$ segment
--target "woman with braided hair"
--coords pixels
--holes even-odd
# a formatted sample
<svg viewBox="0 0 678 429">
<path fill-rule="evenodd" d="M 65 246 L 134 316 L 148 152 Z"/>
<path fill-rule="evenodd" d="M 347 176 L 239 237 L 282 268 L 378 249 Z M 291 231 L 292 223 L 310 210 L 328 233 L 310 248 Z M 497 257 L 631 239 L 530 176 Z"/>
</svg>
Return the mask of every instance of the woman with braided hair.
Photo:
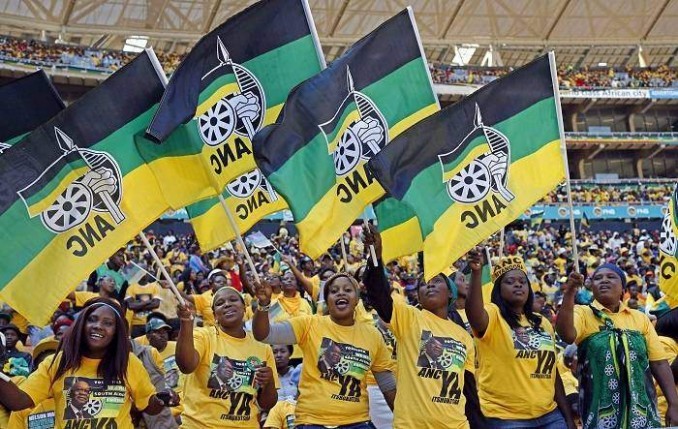
<svg viewBox="0 0 678 429">
<path fill-rule="evenodd" d="M 297 344 L 303 352 L 304 360 L 296 409 L 296 427 L 300 429 L 314 429 L 328 427 L 347 429 L 365 429 L 374 428 L 369 416 L 366 374 L 371 369 L 390 407 L 395 394 L 395 380 L 391 372 L 392 364 L 390 354 L 380 334 L 372 324 L 356 321 L 356 308 L 359 297 L 359 284 L 348 273 L 338 273 L 329 278 L 322 288 L 329 315 L 316 315 L 302 316 L 271 324 L 268 314 L 271 303 L 271 287 L 265 282 L 257 286 L 258 307 L 253 320 L 254 337 L 269 344 Z"/>
<path fill-rule="evenodd" d="M 492 276 L 493 286 L 490 303 L 483 303 L 482 286 L 482 252 L 473 251 L 467 256 L 471 270 L 471 282 L 466 303 L 466 312 L 475 338 L 478 355 L 478 380 L 480 403 L 489 428 L 533 428 L 548 429 L 575 428 L 570 409 L 556 365 L 556 340 L 551 324 L 539 314 L 533 313 L 533 293 L 522 258 L 515 256 L 504 257 L 493 267 Z"/>
<path fill-rule="evenodd" d="M 165 404 L 156 395 L 148 373 L 139 359 L 131 352 L 127 329 L 122 314 L 122 310 L 115 300 L 104 298 L 95 298 L 88 301 L 79 317 L 65 335 L 54 356 L 47 357 L 20 387 L 0 380 L 0 403 L 13 411 L 30 408 L 50 398 L 54 398 L 56 414 L 55 427 L 116 427 L 120 429 L 132 429 L 131 410 L 132 403 L 140 410 L 151 415 L 159 414 Z M 167 391 L 162 397 L 168 399 Z"/>
</svg>

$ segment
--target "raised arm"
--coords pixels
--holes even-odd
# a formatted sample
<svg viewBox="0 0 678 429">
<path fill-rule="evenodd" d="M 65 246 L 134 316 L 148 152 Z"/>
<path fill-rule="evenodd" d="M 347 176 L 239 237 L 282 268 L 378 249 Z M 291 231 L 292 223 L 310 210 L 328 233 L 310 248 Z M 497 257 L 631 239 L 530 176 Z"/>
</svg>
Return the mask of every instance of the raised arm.
<svg viewBox="0 0 678 429">
<path fill-rule="evenodd" d="M 655 379 L 663 392 L 668 404 L 668 408 L 666 414 L 666 426 L 673 427 L 678 425 L 678 395 L 671 368 L 667 360 L 662 360 L 658 361 L 650 361 L 650 369 Z"/>
<path fill-rule="evenodd" d="M 294 331 L 289 321 L 285 321 L 278 323 L 270 324 L 269 320 L 268 307 L 270 307 L 272 290 L 270 285 L 265 280 L 260 283 L 255 283 L 256 295 L 259 304 L 255 312 L 252 322 L 252 331 L 256 340 L 271 344 L 291 345 L 297 343 Z"/>
<path fill-rule="evenodd" d="M 313 285 L 311 281 L 303 275 L 303 274 L 296 266 L 292 257 L 288 255 L 283 255 L 282 258 L 284 262 L 288 265 L 290 269 L 297 279 L 301 284 L 304 289 L 309 296 L 313 297 Z"/>
<path fill-rule="evenodd" d="M 375 309 L 382 320 L 387 323 L 390 323 L 393 312 L 393 301 L 391 296 L 390 285 L 385 273 L 382 260 L 382 243 L 380 234 L 374 225 L 369 224 L 368 228 L 364 228 L 365 246 L 374 245 L 378 261 L 378 265 L 374 266 L 371 258 L 367 258 L 367 264 L 363 279 L 367 292 L 370 303 Z"/>
<path fill-rule="evenodd" d="M 577 289 L 583 285 L 583 275 L 575 272 L 572 272 L 568 278 L 563 295 L 561 308 L 559 310 L 556 322 L 556 330 L 562 340 L 570 344 L 574 342 L 577 336 L 577 332 L 574 323 L 574 308 Z"/>
<path fill-rule="evenodd" d="M 484 307 L 482 292 L 482 253 L 477 249 L 468 253 L 468 262 L 471 269 L 471 276 L 470 285 L 466 301 L 466 313 L 470 324 L 474 332 L 481 338 L 487 329 L 489 322 L 489 316 Z"/>
<path fill-rule="evenodd" d="M 189 307 L 180 305 L 177 308 L 177 314 L 180 320 L 180 328 L 176 346 L 175 356 L 177 365 L 181 372 L 185 374 L 190 374 L 197 368 L 200 359 L 199 355 L 194 346 L 193 329 L 193 315 Z"/>
<path fill-rule="evenodd" d="M 0 378 L 0 404 L 1 404 L 10 411 L 18 411 L 29 408 L 36 407 L 29 395 L 24 392 L 12 382 L 7 382 Z"/>
</svg>

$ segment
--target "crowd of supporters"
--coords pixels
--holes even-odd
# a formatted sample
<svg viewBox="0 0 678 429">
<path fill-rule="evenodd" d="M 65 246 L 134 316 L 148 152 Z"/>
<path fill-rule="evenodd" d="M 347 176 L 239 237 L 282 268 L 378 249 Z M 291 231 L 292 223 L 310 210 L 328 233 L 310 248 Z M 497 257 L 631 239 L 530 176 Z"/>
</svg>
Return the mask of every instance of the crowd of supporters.
<svg viewBox="0 0 678 429">
<path fill-rule="evenodd" d="M 113 72 L 131 60 L 136 54 L 117 50 L 97 49 L 76 45 L 20 39 L 8 36 L 0 36 L 0 59 L 43 67 L 66 67 L 103 72 Z M 672 87 L 677 85 L 676 69 L 665 66 L 642 68 L 634 68 L 586 67 L 578 68 L 568 66 L 559 68 L 558 74 L 561 88 L 577 88 L 581 89 L 600 88 L 627 88 Z M 477 85 L 484 85 L 510 72 L 510 67 L 491 67 L 457 66 L 435 62 L 430 62 L 429 67 L 434 83 L 446 84 Z M 185 54 L 156 52 L 166 72 L 171 75 L 183 58 Z"/>
<path fill-rule="evenodd" d="M 655 204 L 666 205 L 669 200 L 675 184 L 668 182 L 622 182 L 607 184 L 603 184 L 592 182 L 581 182 L 572 184 L 571 189 L 573 202 L 577 203 L 605 204 Z M 540 202 L 546 204 L 559 204 L 567 201 L 566 186 L 560 185 Z"/>
<path fill-rule="evenodd" d="M 445 427 L 502 427 L 594 427 L 612 416 L 635 422 L 632 427 L 650 427 L 666 417 L 676 425 L 678 405 L 666 386 L 675 389 L 675 380 L 666 381 L 666 359 L 675 366 L 678 315 L 667 306 L 659 289 L 659 232 L 633 228 L 625 232 L 585 230 L 578 238 L 580 276 L 575 273 L 570 231 L 564 227 L 523 225 L 506 229 L 503 257 L 499 257 L 498 237 L 487 241 L 493 283 L 481 286 L 481 248 L 451 266 L 450 271 L 425 282 L 417 254 L 374 266 L 367 247 L 372 243 L 381 254 L 381 241 L 375 229 L 344 233 L 343 240 L 315 261 L 300 252 L 297 237 L 282 223 L 266 248 L 247 244 L 254 272 L 237 244 L 203 253 L 193 236 L 146 233 L 161 261 L 160 265 L 137 239 L 121 249 L 79 285 L 57 309 L 49 326 L 34 326 L 5 304 L 0 313 L 0 330 L 6 338 L 6 352 L 0 358 L 0 368 L 18 384 L 19 390 L 0 381 L 0 429 L 31 427 L 28 422 L 48 416 L 62 428 L 86 419 L 101 425 L 104 418 L 114 419 L 118 428 L 147 427 L 246 427 L 287 428 L 308 428 L 370 428 L 369 420 L 378 428 Z M 646 341 L 651 371 L 660 384 L 650 387 L 660 395 L 658 415 L 651 400 L 643 397 L 644 417 L 623 414 L 636 407 L 623 396 L 606 417 L 590 405 L 602 400 L 587 381 L 596 370 L 576 357 L 607 350 L 604 342 L 583 341 L 597 321 L 599 308 L 611 315 L 613 324 L 641 324 L 640 342 Z M 119 375 L 118 398 L 127 389 L 125 405 L 112 411 L 108 396 Z M 122 351 L 131 355 L 124 365 L 104 358 Z M 613 371 L 601 370 L 599 375 L 612 385 Z M 162 271 L 170 275 L 181 297 L 176 296 Z"/>
<path fill-rule="evenodd" d="M 561 88 L 566 89 L 619 88 L 644 88 L 673 87 L 678 85 L 676 70 L 663 65 L 659 67 L 637 68 L 624 68 L 618 69 L 606 67 L 599 67 L 591 68 L 587 67 L 577 68 L 572 66 L 562 67 L 557 71 Z M 438 63 L 429 63 L 429 67 L 434 83 L 446 84 L 475 85 L 484 85 L 510 72 L 512 68 L 504 67 L 485 68 L 468 66 L 463 67 Z"/>
</svg>

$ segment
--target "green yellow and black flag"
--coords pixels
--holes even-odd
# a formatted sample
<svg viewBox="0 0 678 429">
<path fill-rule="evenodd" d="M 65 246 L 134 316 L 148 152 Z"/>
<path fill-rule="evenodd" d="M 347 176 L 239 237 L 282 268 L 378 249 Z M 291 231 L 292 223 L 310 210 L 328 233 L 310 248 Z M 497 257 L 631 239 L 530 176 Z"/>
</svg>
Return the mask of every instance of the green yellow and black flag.
<svg viewBox="0 0 678 429">
<path fill-rule="evenodd" d="M 34 324 L 41 326 L 46 324 L 60 301 L 110 255 L 169 208 L 150 169 L 136 149 L 135 136 L 143 133 L 163 92 L 163 86 L 146 51 L 60 113 L 4 152 L 0 159 L 0 259 L 4 261 L 0 276 L 0 297 Z"/>
<path fill-rule="evenodd" d="M 543 223 L 544 217 L 544 210 L 531 210 L 529 215 L 530 219 L 530 226 L 533 228 L 537 227 L 537 228 Z"/>
<path fill-rule="evenodd" d="M 384 246 L 383 245 L 382 257 L 385 263 L 392 261 L 402 256 L 409 255 L 419 252 L 423 249 L 423 241 L 418 220 L 415 213 L 412 208 L 387 194 L 373 203 L 373 207 L 377 220 L 377 227 L 380 232 Z"/>
<path fill-rule="evenodd" d="M 369 165 L 376 178 L 393 197 L 410 205 L 418 217 L 424 242 L 425 278 L 430 279 L 479 243 L 518 217 L 559 183 L 565 176 L 559 129 L 557 95 L 552 78 L 550 56 L 545 56 L 483 87 L 472 95 L 413 126 L 369 161 Z"/>
<path fill-rule="evenodd" d="M 42 69 L 24 77 L 12 81 L 0 87 L 0 100 L 4 100 L 0 105 L 0 152 L 22 139 L 25 135 L 56 115 L 65 107 L 64 103 L 48 77 Z"/>
<path fill-rule="evenodd" d="M 241 176 L 228 185 L 222 193 L 225 202 L 233 216 L 240 234 L 244 234 L 248 231 L 260 220 L 266 216 L 288 208 L 283 198 L 279 196 L 257 168 Z M 197 239 L 203 251 L 212 250 L 236 238 L 236 233 L 231 227 L 226 214 L 218 198 L 209 198 L 190 205 L 186 208 Z"/>
<path fill-rule="evenodd" d="M 233 180 L 257 167 L 253 159 L 251 139 L 256 132 L 276 119 L 290 90 L 303 81 L 319 72 L 324 66 L 324 59 L 306 0 L 262 0 L 232 17 L 201 39 L 182 62 L 171 77 L 159 108 L 147 130 L 148 135 L 158 141 L 165 141 L 177 128 L 185 128 L 185 142 L 176 146 L 188 162 L 194 162 L 196 156 L 203 160 L 202 168 L 208 170 L 212 187 L 220 191 Z M 172 167 L 165 170 L 155 169 L 157 176 L 172 177 Z M 167 183 L 169 194 L 176 183 Z"/>
<path fill-rule="evenodd" d="M 406 9 L 360 40 L 325 70 L 301 84 L 290 93 L 280 118 L 275 125 L 267 126 L 254 137 L 254 152 L 258 167 L 289 204 L 298 228 L 303 252 L 314 258 L 324 253 L 363 211 L 366 206 L 384 195 L 384 190 L 365 168 L 367 160 L 384 149 L 391 140 L 415 123 L 439 109 L 438 102 L 432 87 L 411 10 Z"/>
<path fill-rule="evenodd" d="M 660 235 L 660 251 L 659 288 L 664 295 L 663 300 L 669 307 L 673 308 L 678 306 L 678 185 L 677 185 L 669 202 L 662 224 Z"/>
<path fill-rule="evenodd" d="M 586 212 L 584 210 L 581 221 L 580 228 L 581 230 L 581 227 L 590 228 L 590 221 Z"/>
</svg>

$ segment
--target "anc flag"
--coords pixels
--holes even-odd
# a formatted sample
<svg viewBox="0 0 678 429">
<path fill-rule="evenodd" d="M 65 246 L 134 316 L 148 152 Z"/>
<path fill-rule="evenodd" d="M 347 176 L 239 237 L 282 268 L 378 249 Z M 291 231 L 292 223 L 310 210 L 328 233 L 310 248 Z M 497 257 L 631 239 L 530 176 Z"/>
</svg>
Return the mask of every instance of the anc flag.
<svg viewBox="0 0 678 429">
<path fill-rule="evenodd" d="M 302 251 L 314 259 L 326 251 L 363 211 L 366 205 L 384 195 L 384 191 L 365 168 L 366 161 L 385 147 L 396 136 L 421 119 L 438 110 L 438 102 L 430 82 L 426 60 L 423 56 L 411 10 L 406 9 L 360 40 L 325 70 L 301 84 L 291 92 L 278 122 L 260 131 L 254 139 L 254 153 L 259 168 L 289 204 L 299 231 Z"/>
<path fill-rule="evenodd" d="M 133 136 L 143 133 L 162 94 L 163 88 L 146 51 L 101 84 L 10 148 L 0 158 L 0 260 L 4 261 L 0 274 L 0 297 L 34 324 L 41 326 L 49 322 L 50 316 L 64 297 L 115 251 L 168 209 L 152 172 L 136 150 Z"/>
<path fill-rule="evenodd" d="M 664 301 L 670 308 L 674 308 L 678 306 L 678 259 L 674 256 L 664 254 L 660 252 L 659 283 L 659 288 L 664 295 Z"/>
<path fill-rule="evenodd" d="M 530 223 L 531 227 L 540 226 L 544 219 L 544 210 L 538 210 L 534 211 L 530 211 Z"/>
<path fill-rule="evenodd" d="M 590 222 L 586 212 L 584 211 L 583 213 L 581 222 L 580 227 L 586 227 L 587 229 L 590 228 Z"/>
<path fill-rule="evenodd" d="M 65 107 L 64 103 L 44 71 L 40 70 L 24 77 L 12 81 L 0 87 L 0 100 L 4 100 L 0 105 L 0 154 L 8 147 L 21 140 L 25 135 L 53 117 Z"/>
<path fill-rule="evenodd" d="M 418 217 L 424 239 L 425 277 L 430 279 L 477 244 L 515 219 L 557 185 L 564 177 L 564 164 L 561 151 L 558 115 L 549 57 L 545 56 L 482 88 L 472 95 L 417 124 L 402 134 L 370 161 L 369 165 L 376 178 L 392 196 L 410 205 Z"/>
<path fill-rule="evenodd" d="M 240 234 L 244 234 L 265 216 L 286 209 L 287 205 L 283 198 L 277 194 L 257 168 L 235 180 L 221 193 L 231 213 L 232 213 Z M 232 230 L 226 214 L 218 198 L 210 198 L 190 205 L 186 208 L 197 239 L 203 251 L 211 250 L 220 246 L 236 237 L 236 232 Z"/>
<path fill-rule="evenodd" d="M 231 181 L 256 168 L 252 153 L 251 139 L 256 132 L 276 119 L 290 90 L 301 82 L 319 72 L 324 66 L 324 60 L 306 0 L 264 0 L 258 2 L 229 19 L 200 40 L 172 75 L 158 111 L 147 129 L 148 135 L 158 141 L 165 141 L 174 130 L 185 124 L 185 140 L 183 145 L 177 142 L 175 152 L 194 164 L 196 156 L 202 160 L 201 168 L 209 169 L 209 178 L 213 187 L 220 192 Z M 172 177 L 173 168 L 169 164 L 165 170 L 155 169 L 157 176 Z M 176 183 L 167 183 L 169 194 Z"/>
<path fill-rule="evenodd" d="M 377 220 L 377 226 L 382 238 L 383 245 L 382 256 L 384 263 L 392 261 L 399 257 L 416 253 L 423 249 L 423 241 L 418 220 L 414 211 L 407 205 L 387 195 L 372 203 Z"/>
</svg>

